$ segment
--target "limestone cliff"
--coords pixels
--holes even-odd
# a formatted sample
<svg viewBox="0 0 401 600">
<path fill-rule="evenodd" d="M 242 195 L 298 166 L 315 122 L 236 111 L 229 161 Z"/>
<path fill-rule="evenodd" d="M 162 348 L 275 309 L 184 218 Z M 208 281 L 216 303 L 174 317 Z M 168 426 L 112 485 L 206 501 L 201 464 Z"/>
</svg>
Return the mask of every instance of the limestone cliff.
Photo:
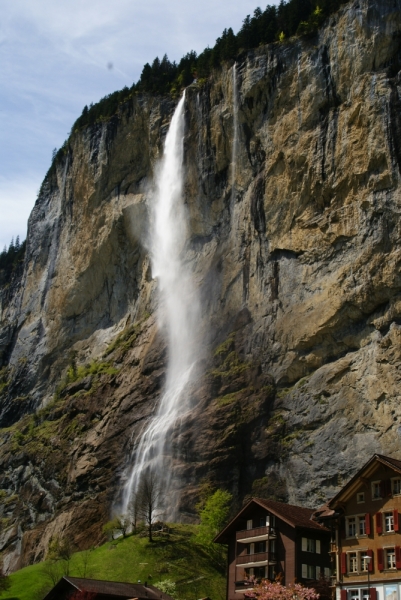
<svg viewBox="0 0 401 600">
<path fill-rule="evenodd" d="M 357 0 L 343 7 L 315 36 L 262 47 L 240 56 L 237 63 L 238 97 L 238 145 L 233 170 L 233 65 L 226 65 L 202 85 L 194 84 L 187 89 L 185 151 L 186 178 L 185 195 L 191 234 L 185 253 L 202 295 L 203 370 L 192 391 L 197 406 L 184 427 L 175 473 L 182 481 L 181 517 L 191 519 L 201 480 L 229 488 L 239 504 L 247 494 L 257 493 L 315 507 L 327 498 L 376 451 L 400 458 L 401 275 L 400 224 L 401 198 L 401 0 Z M 64 155 L 47 176 L 30 218 L 24 272 L 2 294 L 0 343 L 1 381 L 0 473 L 2 530 L 0 542 L 9 569 L 42 558 L 52 533 L 70 532 L 78 546 L 92 545 L 101 539 L 101 527 L 119 490 L 121 477 L 140 429 L 153 410 L 164 381 L 167 348 L 156 323 L 157 285 L 152 279 L 147 249 L 147 198 L 176 100 L 136 95 L 112 118 L 72 135 Z"/>
</svg>

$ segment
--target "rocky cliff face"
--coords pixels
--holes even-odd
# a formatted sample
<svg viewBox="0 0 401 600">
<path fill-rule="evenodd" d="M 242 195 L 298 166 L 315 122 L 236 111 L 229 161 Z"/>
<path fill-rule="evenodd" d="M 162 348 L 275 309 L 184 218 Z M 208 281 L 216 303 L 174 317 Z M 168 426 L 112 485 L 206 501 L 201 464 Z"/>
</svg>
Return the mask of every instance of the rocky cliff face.
<svg viewBox="0 0 401 600">
<path fill-rule="evenodd" d="M 202 370 L 191 392 L 196 407 L 184 427 L 174 474 L 182 480 L 181 516 L 192 519 L 200 483 L 206 479 L 233 492 L 237 504 L 252 492 L 314 507 L 329 497 L 376 451 L 400 458 L 401 414 L 399 391 L 401 356 L 401 253 L 400 249 L 401 175 L 401 0 L 358 0 L 343 7 L 316 36 L 267 46 L 240 56 L 237 63 L 238 101 L 238 142 L 234 169 L 232 163 L 234 128 L 233 65 L 227 65 L 202 86 L 194 84 L 187 90 L 185 152 L 186 175 L 185 194 L 191 232 L 185 253 L 202 296 Z M 1 360 L 0 500 L 2 523 L 0 542 L 9 569 L 43 558 L 50 536 L 68 532 L 80 547 L 98 542 L 141 427 L 153 412 L 165 378 L 166 344 L 156 322 L 157 284 L 152 278 L 147 248 L 147 200 L 175 100 L 136 95 L 113 118 L 73 135 L 64 157 L 46 179 L 30 219 L 24 272 L 11 289 L 2 290 L 0 346 Z"/>
</svg>

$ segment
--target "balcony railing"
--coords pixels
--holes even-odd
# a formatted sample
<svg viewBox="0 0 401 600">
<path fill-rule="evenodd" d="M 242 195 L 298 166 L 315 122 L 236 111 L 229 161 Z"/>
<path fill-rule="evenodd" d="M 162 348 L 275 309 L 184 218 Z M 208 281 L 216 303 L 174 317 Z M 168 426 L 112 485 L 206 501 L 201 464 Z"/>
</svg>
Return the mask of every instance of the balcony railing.
<svg viewBox="0 0 401 600">
<path fill-rule="evenodd" d="M 276 562 L 277 558 L 276 553 L 272 552 L 259 552 L 257 553 L 240 555 L 236 557 L 236 565 L 245 565 L 251 563 L 255 563 L 267 561 L 270 562 Z"/>
<path fill-rule="evenodd" d="M 275 531 L 273 527 L 265 526 L 250 529 L 242 530 L 236 532 L 236 541 L 243 540 L 247 540 L 250 538 L 267 537 L 267 536 L 271 537 L 275 537 Z"/>
<path fill-rule="evenodd" d="M 251 589 L 256 585 L 254 584 L 260 583 L 261 580 L 250 581 L 248 580 L 241 580 L 239 581 L 235 581 L 235 588 L 246 589 Z"/>
</svg>

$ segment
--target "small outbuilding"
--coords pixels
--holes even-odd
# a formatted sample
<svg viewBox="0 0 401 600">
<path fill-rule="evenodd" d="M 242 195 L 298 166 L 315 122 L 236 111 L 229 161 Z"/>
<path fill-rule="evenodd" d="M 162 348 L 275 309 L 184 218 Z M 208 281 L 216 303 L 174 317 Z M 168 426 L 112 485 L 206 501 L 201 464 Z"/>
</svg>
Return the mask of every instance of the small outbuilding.
<svg viewBox="0 0 401 600">
<path fill-rule="evenodd" d="M 73 596 L 81 592 L 83 598 L 85 593 L 87 597 L 91 597 L 95 600 L 173 600 L 170 596 L 152 585 L 98 580 L 80 578 L 64 576 L 59 581 L 45 597 L 44 600 L 68 600 Z"/>
</svg>

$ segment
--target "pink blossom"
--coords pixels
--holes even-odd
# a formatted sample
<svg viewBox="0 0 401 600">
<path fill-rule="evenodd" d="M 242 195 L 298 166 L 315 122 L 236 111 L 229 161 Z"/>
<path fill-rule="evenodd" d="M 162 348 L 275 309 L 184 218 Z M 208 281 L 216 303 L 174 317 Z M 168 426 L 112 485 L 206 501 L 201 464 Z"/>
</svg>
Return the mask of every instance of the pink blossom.
<svg viewBox="0 0 401 600">
<path fill-rule="evenodd" d="M 271 582 L 268 580 L 262 580 L 261 583 L 254 585 L 253 589 L 245 593 L 245 598 L 256 598 L 259 600 L 319 600 L 319 594 L 312 588 L 308 588 L 298 583 L 284 586 L 277 581 Z"/>
</svg>

